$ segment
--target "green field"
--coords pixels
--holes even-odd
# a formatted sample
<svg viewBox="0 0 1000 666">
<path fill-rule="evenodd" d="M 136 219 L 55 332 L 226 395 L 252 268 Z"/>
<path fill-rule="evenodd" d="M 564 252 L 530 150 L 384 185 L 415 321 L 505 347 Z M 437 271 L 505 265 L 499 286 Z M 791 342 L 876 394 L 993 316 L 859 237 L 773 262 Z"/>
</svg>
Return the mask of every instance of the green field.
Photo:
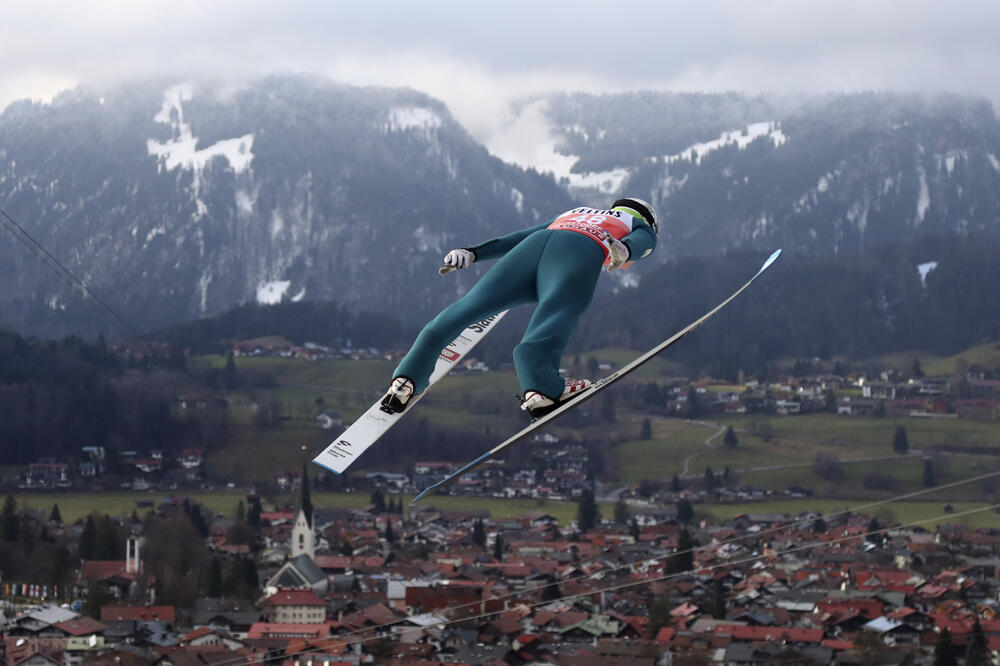
<svg viewBox="0 0 1000 666">
<path fill-rule="evenodd" d="M 63 521 L 69 524 L 95 511 L 116 517 L 128 517 L 134 510 L 141 518 L 149 508 L 138 508 L 137 502 L 153 502 L 156 507 L 169 496 L 161 491 L 151 492 L 38 493 L 15 494 L 19 507 L 43 510 L 47 516 L 54 504 L 58 504 Z M 577 503 L 572 501 L 437 496 L 424 499 L 418 507 L 433 507 L 443 510 L 489 510 L 493 518 L 516 518 L 528 511 L 543 511 L 557 518 L 565 526 L 576 517 Z M 246 497 L 246 491 L 231 490 L 227 491 L 205 491 L 179 492 L 176 496 L 197 501 L 213 512 L 229 516 L 235 516 L 238 503 Z M 336 493 L 314 492 L 312 496 L 314 505 L 321 508 L 347 507 L 362 508 L 369 505 L 370 493 Z M 272 500 L 284 506 L 292 506 L 295 498 L 290 493 Z M 609 518 L 613 513 L 613 505 L 600 504 L 602 515 Z M 273 509 L 273 502 L 264 501 L 265 510 Z M 401 498 L 407 507 L 410 496 L 391 496 Z"/>
<path fill-rule="evenodd" d="M 706 449 L 703 441 L 717 431 L 714 426 L 675 420 L 657 420 L 653 441 L 629 441 L 614 448 L 620 481 L 632 483 L 645 479 L 666 480 L 682 470 L 685 457 L 692 456 L 687 477 L 697 484 L 707 466 L 719 475 L 728 466 L 740 485 L 758 486 L 779 491 L 795 485 L 808 488 L 821 498 L 882 498 L 923 489 L 923 452 L 933 452 L 936 485 L 953 483 L 1000 469 L 1000 424 L 954 420 L 860 418 L 823 414 L 781 417 L 725 417 L 718 420 L 736 428 L 740 444 L 734 449 L 724 447 L 720 436 Z M 942 491 L 940 498 L 955 501 L 975 500 L 995 491 L 996 483 L 987 490 L 981 481 Z M 822 453 L 839 458 L 845 478 L 834 483 L 821 479 L 814 471 L 816 456 Z M 892 440 L 897 424 L 906 427 L 912 455 L 898 457 L 892 450 Z M 772 434 L 768 441 L 749 433 L 765 420 Z M 870 486 L 876 476 L 890 477 L 888 488 Z M 974 453 L 955 453 L 956 448 Z"/>
<path fill-rule="evenodd" d="M 864 502 L 852 502 L 833 500 L 804 500 L 795 500 L 762 502 L 750 504 L 699 504 L 695 506 L 696 514 L 703 514 L 717 520 L 724 520 L 742 513 L 776 513 L 794 516 L 804 512 L 817 512 L 827 516 L 848 511 L 870 515 L 892 516 L 900 524 L 907 524 L 930 519 L 934 519 L 922 526 L 932 532 L 935 525 L 949 523 L 975 527 L 1000 527 L 1000 515 L 993 510 L 991 505 L 985 503 L 963 502 L 951 503 L 954 513 L 977 509 L 984 510 L 969 515 L 951 518 L 944 508 L 946 502 L 899 502 L 863 509 Z"/>
<path fill-rule="evenodd" d="M 741 513 L 781 513 L 793 516 L 808 510 L 828 515 L 848 510 L 885 516 L 889 512 L 902 524 L 924 519 L 940 517 L 939 523 L 952 522 L 973 527 L 987 526 L 1000 528 L 1000 515 L 992 511 L 986 511 L 950 520 L 944 509 L 945 501 L 902 501 L 865 509 L 866 500 L 834 500 L 799 499 L 738 504 L 695 504 L 696 512 L 716 520 L 724 520 Z M 38 493 L 14 495 L 19 506 L 43 510 L 47 513 L 58 503 L 64 522 L 71 523 L 95 510 L 113 516 L 128 516 L 135 510 L 141 517 L 148 509 L 137 509 L 137 501 L 153 501 L 156 506 L 167 497 L 163 492 L 107 493 Z M 528 511 L 542 511 L 555 517 L 564 526 L 576 517 L 577 505 L 574 501 L 557 501 L 440 496 L 427 498 L 418 505 L 446 510 L 489 510 L 493 518 L 516 518 Z M 245 498 L 244 490 L 190 492 L 177 495 L 197 501 L 213 512 L 233 516 L 239 501 Z M 314 505 L 323 508 L 344 507 L 363 508 L 369 504 L 369 493 L 334 493 L 314 492 Z M 954 513 L 989 506 L 983 502 L 952 502 Z M 600 504 L 602 517 L 613 516 L 613 505 Z M 290 495 L 275 498 L 279 504 L 290 506 L 295 499 Z M 273 508 L 271 502 L 264 502 L 265 511 Z M 409 496 L 402 496 L 404 506 L 408 504 Z"/>
<path fill-rule="evenodd" d="M 636 440 L 645 414 L 629 410 L 622 400 L 616 401 L 617 421 L 575 430 L 562 421 L 546 428 L 559 436 L 595 442 L 622 442 L 614 447 L 602 480 L 611 483 L 636 483 L 644 479 L 665 481 L 683 470 L 685 458 L 692 456 L 687 477 L 697 480 L 708 466 L 720 474 L 726 467 L 737 474 L 738 483 L 782 490 L 793 484 L 810 488 L 821 497 L 879 497 L 921 489 L 923 468 L 918 455 L 883 464 L 859 460 L 893 456 L 892 441 L 897 424 L 906 427 L 911 451 L 936 451 L 935 464 L 938 484 L 961 480 L 1000 467 L 1000 424 L 959 420 L 863 418 L 823 414 L 782 417 L 710 417 L 736 429 L 741 443 L 734 449 L 724 448 L 720 436 L 707 448 L 703 442 L 717 432 L 714 426 L 652 416 L 653 439 Z M 231 446 L 211 450 L 207 463 L 210 474 L 244 485 L 299 466 L 301 447 L 313 453 L 323 447 L 334 433 L 318 429 L 312 419 L 319 408 L 336 409 L 348 423 L 369 406 L 381 390 L 394 365 L 390 360 L 363 361 L 237 358 L 237 372 L 271 375 L 276 386 L 237 391 L 230 395 Z M 518 390 L 516 376 L 508 371 L 446 377 L 421 404 L 418 418 L 405 419 L 397 428 L 403 433 L 413 432 L 421 420 L 437 429 L 501 436 L 514 431 L 524 423 L 513 397 Z M 817 477 L 812 464 L 820 452 L 842 460 L 845 479 L 833 484 Z M 605 349 L 567 357 L 567 362 L 587 364 L 591 357 L 621 365 L 635 357 L 634 351 Z M 683 369 L 664 359 L 656 359 L 634 376 L 639 382 L 675 375 Z M 265 431 L 255 427 L 256 407 L 266 401 L 277 404 L 282 418 L 277 427 Z M 895 486 L 886 491 L 865 488 L 866 478 L 877 472 L 895 477 Z M 914 355 L 935 364 L 950 360 L 902 351 L 881 361 L 910 364 Z M 976 484 L 950 492 L 949 500 L 975 499 L 983 492 Z M 987 359 L 991 344 L 962 353 L 962 358 Z M 198 358 L 191 363 L 220 367 L 225 360 L 220 356 Z M 771 433 L 768 442 L 749 433 L 764 422 Z M 365 471 L 364 458 L 355 466 L 358 473 Z M 606 397 L 589 403 L 597 408 Z"/>
<path fill-rule="evenodd" d="M 1000 343 L 990 342 L 978 345 L 948 357 L 925 362 L 922 359 L 922 364 L 925 375 L 932 376 L 955 374 L 963 364 L 967 367 L 973 364 L 977 364 L 987 368 L 993 368 L 1000 367 Z"/>
<path fill-rule="evenodd" d="M 654 439 L 625 442 L 614 449 L 618 469 L 618 477 L 621 482 L 632 483 L 647 479 L 670 479 L 675 473 L 680 474 L 684 466 L 683 459 L 692 454 L 705 450 L 704 441 L 716 433 L 718 429 L 677 420 L 663 419 L 652 420 Z"/>
</svg>

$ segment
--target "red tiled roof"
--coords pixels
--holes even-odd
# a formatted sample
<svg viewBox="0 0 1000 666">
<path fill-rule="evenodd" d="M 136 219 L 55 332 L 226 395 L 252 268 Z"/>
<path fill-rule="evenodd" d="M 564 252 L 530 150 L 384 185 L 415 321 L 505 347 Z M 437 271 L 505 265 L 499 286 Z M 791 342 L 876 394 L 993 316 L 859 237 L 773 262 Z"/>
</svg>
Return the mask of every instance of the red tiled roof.
<svg viewBox="0 0 1000 666">
<path fill-rule="evenodd" d="M 96 580 L 101 581 L 116 575 L 123 575 L 130 576 L 130 574 L 126 574 L 126 561 L 108 561 L 86 560 L 82 562 L 80 580 Z"/>
<path fill-rule="evenodd" d="M 672 627 L 664 627 L 659 630 L 655 640 L 658 645 L 670 645 L 677 632 L 676 628 Z"/>
<path fill-rule="evenodd" d="M 716 626 L 715 634 L 730 634 L 734 640 L 775 642 L 776 641 L 811 643 L 819 644 L 824 639 L 824 633 L 822 629 L 811 629 L 791 627 L 774 627 L 729 625 L 721 624 Z"/>
<path fill-rule="evenodd" d="M 54 627 L 72 636 L 80 636 L 92 634 L 104 631 L 107 627 L 102 623 L 89 617 L 83 616 L 65 622 L 55 623 Z"/>
<path fill-rule="evenodd" d="M 252 624 L 249 630 L 247 639 L 286 638 L 290 639 L 297 638 L 322 638 L 330 635 L 332 623 L 311 624 L 299 623 L 276 623 L 258 622 Z"/>
<path fill-rule="evenodd" d="M 264 606 L 316 606 L 325 607 L 325 602 L 310 590 L 296 589 L 280 589 L 274 594 L 267 598 L 263 603 Z"/>
<path fill-rule="evenodd" d="M 208 627 L 201 627 L 190 632 L 180 637 L 178 642 L 183 643 L 214 633 L 214 630 Z"/>
</svg>

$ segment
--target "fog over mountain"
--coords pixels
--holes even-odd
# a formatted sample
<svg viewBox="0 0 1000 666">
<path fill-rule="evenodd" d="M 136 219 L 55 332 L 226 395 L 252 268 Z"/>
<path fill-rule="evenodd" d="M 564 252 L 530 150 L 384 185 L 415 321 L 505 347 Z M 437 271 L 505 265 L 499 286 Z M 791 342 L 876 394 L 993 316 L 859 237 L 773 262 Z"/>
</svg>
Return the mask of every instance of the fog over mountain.
<svg viewBox="0 0 1000 666">
<path fill-rule="evenodd" d="M 476 271 L 439 278 L 435 269 L 446 250 L 541 222 L 577 203 L 605 205 L 624 192 L 652 200 L 661 214 L 661 247 L 650 264 L 607 280 L 606 289 L 641 285 L 643 276 L 673 258 L 783 247 L 789 255 L 854 256 L 933 235 L 1000 238 L 1000 126 L 989 102 L 973 98 L 864 94 L 785 99 L 729 94 L 632 93 L 615 95 L 561 94 L 524 100 L 509 128 L 534 131 L 528 143 L 484 146 L 474 141 L 441 102 L 411 89 L 359 88 L 310 77 L 274 75 L 239 87 L 171 80 L 146 81 L 104 89 L 79 87 L 48 104 L 15 102 L 0 115 L 0 200 L 5 210 L 125 319 L 143 331 L 218 313 L 241 303 L 333 299 L 343 304 L 422 320 L 473 283 Z M 0 240 L 0 310 L 3 322 L 29 334 L 106 333 L 109 327 L 25 247 L 7 233 Z"/>
</svg>

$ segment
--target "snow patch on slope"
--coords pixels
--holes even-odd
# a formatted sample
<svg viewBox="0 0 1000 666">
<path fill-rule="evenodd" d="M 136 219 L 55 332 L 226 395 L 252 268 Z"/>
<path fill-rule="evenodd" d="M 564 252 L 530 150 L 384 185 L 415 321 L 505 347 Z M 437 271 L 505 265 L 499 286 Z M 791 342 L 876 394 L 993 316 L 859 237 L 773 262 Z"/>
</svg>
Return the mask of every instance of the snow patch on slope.
<svg viewBox="0 0 1000 666">
<path fill-rule="evenodd" d="M 418 107 L 397 107 L 390 110 L 386 130 L 390 132 L 395 131 L 418 130 L 427 132 L 442 127 L 442 118 L 429 109 Z"/>
<path fill-rule="evenodd" d="M 191 133 L 191 125 L 184 122 L 183 102 L 188 101 L 192 98 L 191 84 L 180 84 L 165 90 L 164 101 L 160 111 L 152 118 L 159 123 L 169 125 L 173 131 L 173 138 L 165 143 L 148 138 L 147 143 L 148 154 L 158 157 L 168 172 L 179 166 L 197 173 L 203 170 L 209 161 L 217 157 L 224 157 L 238 174 L 244 171 L 251 165 L 253 157 L 252 149 L 255 136 L 251 133 L 238 137 L 219 141 L 205 148 L 197 149 L 198 139 Z"/>
<path fill-rule="evenodd" d="M 677 154 L 664 156 L 663 160 L 668 164 L 681 160 L 688 160 L 700 165 L 701 159 L 708 154 L 723 147 L 735 144 L 741 150 L 759 137 L 768 136 L 772 141 L 775 147 L 779 147 L 786 142 L 787 138 L 774 122 L 760 122 L 749 124 L 746 128 L 722 133 L 719 138 L 711 141 L 694 144 Z"/>
<path fill-rule="evenodd" d="M 257 290 L 256 299 L 259 304 L 272 305 L 280 303 L 291 285 L 291 281 L 287 280 L 278 280 L 264 283 L 258 286 Z"/>
<path fill-rule="evenodd" d="M 921 280 L 922 286 L 926 287 L 926 277 L 932 270 L 936 269 L 938 265 L 938 261 L 932 261 L 920 264 L 917 267 Z"/>
<path fill-rule="evenodd" d="M 930 204 L 930 196 L 926 172 L 923 166 L 918 166 L 919 184 L 919 190 L 916 215 L 916 223 L 919 224 L 923 222 Z"/>
</svg>

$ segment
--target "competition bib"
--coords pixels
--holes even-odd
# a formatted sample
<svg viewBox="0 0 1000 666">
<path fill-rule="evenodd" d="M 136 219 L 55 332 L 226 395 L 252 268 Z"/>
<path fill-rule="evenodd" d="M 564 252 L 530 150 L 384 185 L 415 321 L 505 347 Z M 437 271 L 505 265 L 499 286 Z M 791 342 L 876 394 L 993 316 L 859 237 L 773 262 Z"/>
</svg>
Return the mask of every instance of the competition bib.
<svg viewBox="0 0 1000 666">
<path fill-rule="evenodd" d="M 580 207 L 559 215 L 547 228 L 572 231 L 586 235 L 601 245 L 605 255 L 605 264 L 609 259 L 608 236 L 621 240 L 632 231 L 633 217 L 621 211 L 603 210 L 584 207 Z"/>
</svg>

